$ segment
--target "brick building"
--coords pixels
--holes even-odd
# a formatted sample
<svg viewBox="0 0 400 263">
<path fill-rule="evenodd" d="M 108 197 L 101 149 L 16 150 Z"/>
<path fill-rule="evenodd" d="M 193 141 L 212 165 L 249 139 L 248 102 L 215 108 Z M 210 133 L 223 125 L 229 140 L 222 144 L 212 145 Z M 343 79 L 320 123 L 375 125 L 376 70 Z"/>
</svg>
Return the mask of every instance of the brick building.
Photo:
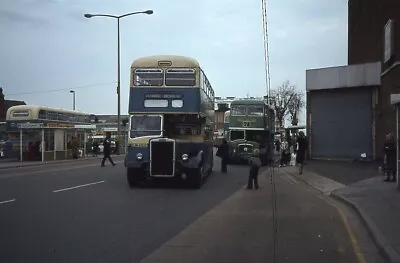
<svg viewBox="0 0 400 263">
<path fill-rule="evenodd" d="M 399 10 L 400 6 L 400 1 L 396 0 L 348 0 L 348 64 L 362 64 L 372 62 L 382 61 L 384 52 L 384 27 L 390 18 L 391 19 L 400 20 L 400 14 Z M 394 34 L 397 40 L 394 40 L 396 46 L 395 53 L 400 54 L 400 34 Z M 397 26 L 397 31 L 399 30 L 399 26 Z"/>
<path fill-rule="evenodd" d="M 8 109 L 13 106 L 21 105 L 25 105 L 27 104 L 23 101 L 11 100 L 5 100 L 5 96 L 1 87 L 0 90 L 0 122 L 4 122 L 6 118 L 6 114 Z"/>
<path fill-rule="evenodd" d="M 306 70 L 307 104 L 307 131 L 310 135 L 310 157 L 317 158 L 352 159 L 359 157 L 362 152 L 375 159 L 383 158 L 382 147 L 385 133 L 390 132 L 394 133 L 396 127 L 395 112 L 390 103 L 390 95 L 394 93 L 400 93 L 400 69 L 399 65 L 400 47 L 400 0 L 348 0 L 348 65 L 330 68 Z M 393 21 L 390 32 L 385 29 L 389 20 Z"/>
</svg>

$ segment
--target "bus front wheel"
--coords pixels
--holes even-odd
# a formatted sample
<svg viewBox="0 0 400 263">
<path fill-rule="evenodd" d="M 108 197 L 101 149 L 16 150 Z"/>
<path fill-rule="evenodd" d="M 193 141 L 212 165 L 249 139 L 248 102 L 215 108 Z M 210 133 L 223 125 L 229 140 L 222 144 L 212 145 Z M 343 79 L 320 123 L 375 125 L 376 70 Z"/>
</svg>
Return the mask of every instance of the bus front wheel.
<svg viewBox="0 0 400 263">
<path fill-rule="evenodd" d="M 128 184 L 130 188 L 133 188 L 139 185 L 142 179 L 142 170 L 140 169 L 131 168 L 127 168 L 127 178 Z"/>
<path fill-rule="evenodd" d="M 204 169 L 203 165 L 199 165 L 201 166 L 197 169 L 196 169 L 194 173 L 195 173 L 192 178 L 192 187 L 195 189 L 199 189 L 201 188 L 204 181 Z"/>
</svg>

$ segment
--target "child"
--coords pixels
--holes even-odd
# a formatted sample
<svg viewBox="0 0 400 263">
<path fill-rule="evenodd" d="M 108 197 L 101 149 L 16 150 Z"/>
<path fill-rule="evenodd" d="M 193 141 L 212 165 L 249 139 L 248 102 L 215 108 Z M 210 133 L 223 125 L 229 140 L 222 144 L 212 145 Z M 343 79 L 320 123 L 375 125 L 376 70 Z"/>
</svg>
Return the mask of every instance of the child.
<svg viewBox="0 0 400 263">
<path fill-rule="evenodd" d="M 257 149 L 256 148 L 253 152 L 253 158 L 252 156 L 249 160 L 250 169 L 248 183 L 247 189 L 253 189 L 253 183 L 254 181 L 254 186 L 256 190 L 259 188 L 258 181 L 258 177 L 259 169 L 261 166 L 261 162 L 259 158 L 259 150 Z"/>
</svg>

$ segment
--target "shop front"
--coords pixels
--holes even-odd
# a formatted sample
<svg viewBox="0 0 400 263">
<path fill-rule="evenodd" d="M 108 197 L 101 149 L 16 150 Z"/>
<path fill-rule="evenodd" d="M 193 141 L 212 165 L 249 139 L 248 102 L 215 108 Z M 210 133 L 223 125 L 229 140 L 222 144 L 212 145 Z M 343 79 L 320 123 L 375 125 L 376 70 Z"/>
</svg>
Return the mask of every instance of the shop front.
<svg viewBox="0 0 400 263">
<path fill-rule="evenodd" d="M 81 156 L 86 156 L 87 150 L 86 148 L 88 135 L 97 128 L 95 124 L 76 124 L 44 122 L 19 122 L 15 121 L 6 123 L 8 124 L 7 131 L 10 145 L 8 147 L 7 156 L 18 158 L 21 162 L 26 161 L 46 161 L 70 159 L 73 158 L 72 149 L 76 147 Z"/>
</svg>

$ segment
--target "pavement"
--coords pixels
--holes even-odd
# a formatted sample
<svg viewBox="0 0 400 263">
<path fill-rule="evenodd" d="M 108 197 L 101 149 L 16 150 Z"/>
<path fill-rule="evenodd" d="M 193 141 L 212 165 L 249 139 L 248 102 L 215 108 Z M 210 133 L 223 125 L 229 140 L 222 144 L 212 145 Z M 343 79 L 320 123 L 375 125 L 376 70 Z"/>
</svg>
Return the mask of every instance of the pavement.
<svg viewBox="0 0 400 263">
<path fill-rule="evenodd" d="M 375 163 L 356 161 L 335 161 L 311 160 L 307 162 L 306 169 L 317 174 L 323 175 L 323 176 L 334 180 L 342 184 L 347 185 L 361 181 L 370 178 L 377 176 L 378 170 L 378 165 Z"/>
<path fill-rule="evenodd" d="M 220 174 L 220 160 L 216 158 L 214 172 L 200 190 L 193 190 L 172 182 L 166 182 L 147 188 L 130 189 L 127 185 L 121 157 L 115 166 L 100 167 L 98 160 L 4 169 L 0 173 L 0 262 L 175 262 L 227 262 L 231 263 L 272 262 L 361 262 L 382 262 L 376 249 L 357 216 L 345 207 L 343 208 L 315 189 L 304 185 L 282 170 L 264 170 L 260 178 L 260 190 L 249 190 L 243 188 L 247 180 L 248 166 L 228 166 L 229 174 Z M 270 184 L 273 177 L 275 184 Z M 274 188 L 277 195 L 272 195 Z"/>
<path fill-rule="evenodd" d="M 297 179 L 329 196 L 333 197 L 352 208 L 358 214 L 380 252 L 388 262 L 400 263 L 400 223 L 400 192 L 396 187 L 396 183 L 383 182 L 383 177 L 379 175 L 375 165 L 369 164 L 338 162 L 324 162 L 316 161 L 312 164 L 306 166 L 304 174 L 299 177 L 297 168 L 293 167 L 282 168 Z M 318 170 L 321 174 L 313 172 Z"/>
<path fill-rule="evenodd" d="M 385 257 L 394 263 L 400 263 L 400 190 L 397 189 L 394 183 L 383 182 L 381 177 L 375 177 L 355 183 L 345 188 L 333 192 L 332 195 L 353 207 L 360 215 L 363 219 L 377 245 Z"/>
<path fill-rule="evenodd" d="M 273 188 L 271 182 L 272 171 L 267 171 L 260 176 L 260 183 L 261 187 L 258 191 L 253 190 L 241 189 L 194 222 L 142 261 L 140 263 L 200 262 L 227 262 L 231 263 L 242 262 L 380 262 L 384 262 L 379 253 L 356 214 L 345 207 L 342 208 L 332 200 L 312 188 L 302 185 L 283 171 L 275 170 L 273 174 L 276 192 L 276 210 L 273 214 Z"/>
</svg>

